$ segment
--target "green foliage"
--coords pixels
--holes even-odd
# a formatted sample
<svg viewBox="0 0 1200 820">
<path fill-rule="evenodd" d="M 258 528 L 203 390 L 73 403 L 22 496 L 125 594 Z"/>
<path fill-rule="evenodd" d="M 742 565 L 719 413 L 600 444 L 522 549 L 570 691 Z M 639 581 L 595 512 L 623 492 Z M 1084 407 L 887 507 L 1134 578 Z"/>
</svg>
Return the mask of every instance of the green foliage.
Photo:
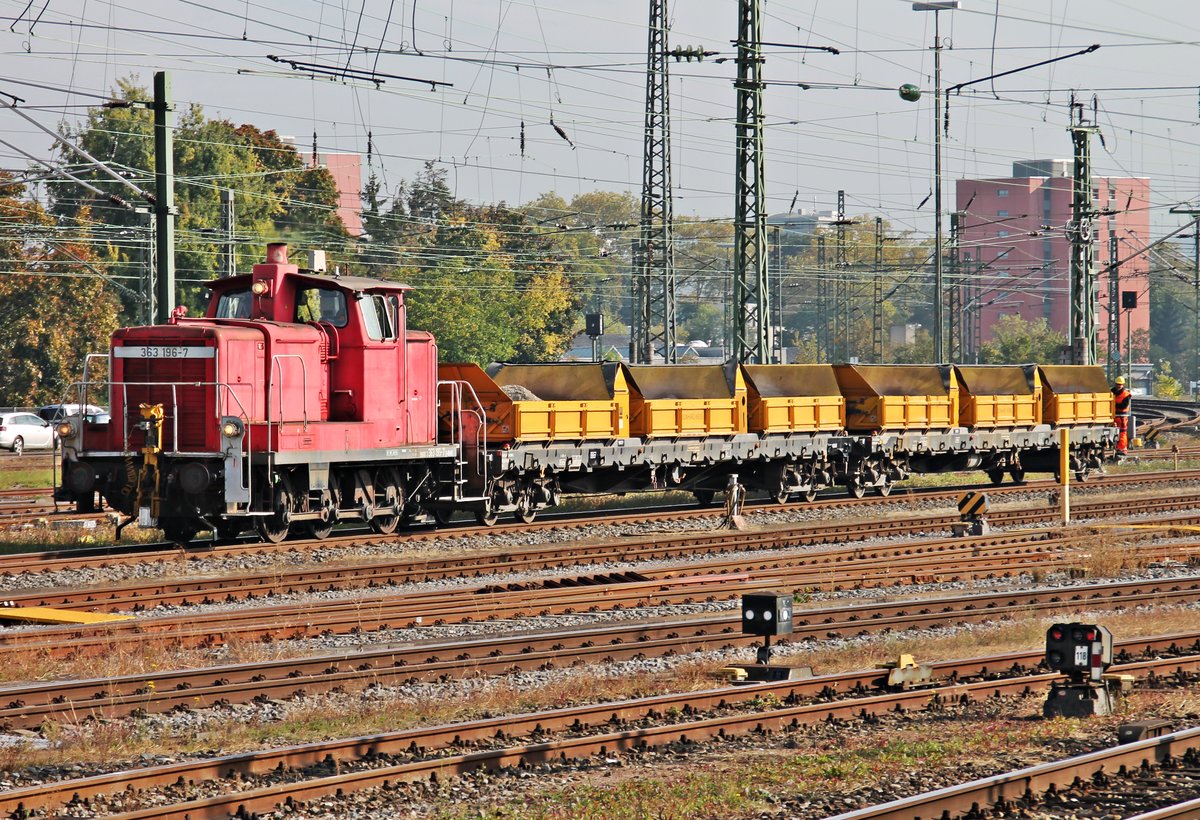
<svg viewBox="0 0 1200 820">
<path fill-rule="evenodd" d="M 573 329 L 572 303 L 567 281 L 560 265 L 538 253 L 538 241 L 518 213 L 497 214 L 497 209 L 472 209 L 460 207 L 461 213 L 450 218 L 439 217 L 432 226 L 424 255 L 430 262 L 424 267 L 403 268 L 401 274 L 413 288 L 407 298 L 409 327 L 431 330 L 437 338 L 442 361 L 467 361 L 483 364 L 493 361 L 533 361 L 556 358 L 567 348 Z M 507 219 L 503 229 L 494 222 Z"/>
<path fill-rule="evenodd" d="M 307 169 L 295 148 L 283 142 L 274 132 L 205 117 L 201 108 L 195 105 L 180 114 L 175 128 L 174 150 L 177 245 L 176 260 L 181 302 L 198 308 L 203 299 L 196 284 L 215 275 L 219 258 L 220 188 L 235 189 L 236 234 L 239 238 L 239 271 L 262 258 L 264 243 L 285 231 L 300 243 L 325 247 L 342 242 L 346 233 L 335 211 L 337 195 L 332 177 L 323 169 Z M 153 113 L 141 107 L 90 108 L 86 121 L 77 128 L 64 127 L 64 136 L 124 174 L 142 190 L 154 193 Z M 146 264 L 146 248 L 152 236 L 152 218 L 117 207 L 70 180 L 49 184 L 53 214 L 74 220 L 87 208 L 98 223 L 97 234 L 108 243 L 105 260 L 125 270 L 128 276 L 140 275 Z M 136 205 L 145 205 L 134 193 L 88 162 L 73 173 Z M 133 78 L 118 79 L 113 98 L 130 102 L 146 102 L 153 96 Z M 71 148 L 60 146 L 61 161 L 74 165 L 81 160 Z"/>
<path fill-rule="evenodd" d="M 109 337 L 118 325 L 119 302 L 111 286 L 101 276 L 105 274 L 104 266 L 94 257 L 84 235 L 82 241 L 72 243 L 52 241 L 54 222 L 37 203 L 18 199 L 20 189 L 11 185 L 0 188 L 5 195 L 0 197 L 0 242 L 11 272 L 0 279 L 0 405 L 12 406 L 33 405 L 58 401 L 72 382 L 79 381 L 85 354 L 107 351 Z M 80 212 L 80 221 L 86 225 L 90 213 L 85 209 Z M 84 225 L 74 225 L 79 232 L 85 233 Z"/>
<path fill-rule="evenodd" d="M 980 362 L 986 364 L 1057 363 L 1061 358 L 1062 347 L 1067 343 L 1065 337 L 1051 328 L 1044 317 L 1030 322 L 1015 314 L 1001 317 L 992 327 L 993 341 L 983 344 L 980 353 Z"/>
<path fill-rule="evenodd" d="M 1184 397 L 1185 391 L 1182 383 L 1177 379 L 1171 376 L 1172 368 L 1170 362 L 1164 360 L 1160 362 L 1157 368 L 1153 384 L 1153 395 L 1158 398 L 1165 399 L 1179 399 Z"/>
</svg>

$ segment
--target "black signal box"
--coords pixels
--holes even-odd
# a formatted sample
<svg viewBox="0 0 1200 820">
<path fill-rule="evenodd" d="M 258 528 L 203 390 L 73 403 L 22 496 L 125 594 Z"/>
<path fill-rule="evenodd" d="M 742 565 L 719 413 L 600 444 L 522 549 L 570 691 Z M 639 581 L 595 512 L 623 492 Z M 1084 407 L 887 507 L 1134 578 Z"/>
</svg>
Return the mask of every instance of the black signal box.
<svg viewBox="0 0 1200 820">
<path fill-rule="evenodd" d="M 604 318 L 602 313 L 590 313 L 585 315 L 585 331 L 588 336 L 594 338 L 601 337 L 604 333 Z"/>
<path fill-rule="evenodd" d="M 1121 291 L 1121 309 L 1135 309 L 1138 305 L 1138 291 Z"/>
<path fill-rule="evenodd" d="M 1053 625 L 1048 629 L 1046 639 L 1046 665 L 1053 671 L 1062 672 L 1077 681 L 1089 676 L 1098 681 L 1112 661 L 1112 634 L 1106 627 L 1091 624 L 1072 623 Z"/>
<path fill-rule="evenodd" d="M 789 634 L 793 633 L 792 608 L 792 597 L 789 593 L 762 592 L 745 594 L 742 598 L 742 615 L 743 633 L 752 635 L 771 636 Z"/>
</svg>

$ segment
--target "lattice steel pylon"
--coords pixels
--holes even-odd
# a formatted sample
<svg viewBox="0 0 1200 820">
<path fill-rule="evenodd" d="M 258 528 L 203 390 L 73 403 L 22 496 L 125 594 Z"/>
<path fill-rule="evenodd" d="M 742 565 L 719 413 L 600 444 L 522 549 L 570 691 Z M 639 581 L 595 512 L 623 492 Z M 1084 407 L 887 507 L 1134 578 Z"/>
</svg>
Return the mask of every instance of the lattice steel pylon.
<svg viewBox="0 0 1200 820">
<path fill-rule="evenodd" d="M 1072 206 L 1072 217 L 1067 229 L 1071 244 L 1070 287 L 1070 340 L 1073 364 L 1093 365 L 1097 360 L 1094 218 L 1098 215 L 1093 203 L 1090 140 L 1091 134 L 1100 130 L 1093 124 L 1085 124 L 1082 104 L 1076 103 L 1072 95 L 1070 132 L 1072 138 L 1074 158 Z"/>
<path fill-rule="evenodd" d="M 1115 232 L 1110 230 L 1109 239 L 1109 258 L 1107 288 L 1108 295 L 1107 302 L 1108 309 L 1106 337 L 1106 374 L 1110 380 L 1121 374 L 1121 352 L 1119 294 L 1119 278 L 1120 270 L 1119 263 L 1118 238 Z"/>
<path fill-rule="evenodd" d="M 657 349 L 666 362 L 676 362 L 676 284 L 673 247 L 673 214 L 670 151 L 670 120 L 668 60 L 668 23 L 667 0 L 650 0 L 649 13 L 643 174 L 639 236 L 636 246 L 635 304 L 633 357 L 635 362 L 650 363 Z"/>
<path fill-rule="evenodd" d="M 737 72 L 736 87 L 735 258 L 733 290 L 734 334 L 733 358 L 737 361 L 767 363 L 770 359 L 770 315 L 767 258 L 763 133 L 762 26 L 761 0 L 738 0 Z"/>
<path fill-rule="evenodd" d="M 884 300 L 883 285 L 883 222 L 882 217 L 876 217 L 875 224 L 875 255 L 872 279 L 872 358 L 875 363 L 884 363 L 884 324 L 883 304 Z"/>
</svg>

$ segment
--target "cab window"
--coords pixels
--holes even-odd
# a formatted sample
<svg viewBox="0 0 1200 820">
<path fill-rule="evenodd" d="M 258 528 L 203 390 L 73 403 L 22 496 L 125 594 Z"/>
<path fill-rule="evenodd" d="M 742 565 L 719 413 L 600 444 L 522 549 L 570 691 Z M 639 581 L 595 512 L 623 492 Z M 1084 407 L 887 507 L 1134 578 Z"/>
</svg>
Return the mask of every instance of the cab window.
<svg viewBox="0 0 1200 820">
<path fill-rule="evenodd" d="M 338 328 L 346 327 L 347 321 L 346 295 L 340 290 L 313 286 L 299 289 L 296 298 L 295 321 L 299 323 L 314 322 L 327 322 Z"/>
<path fill-rule="evenodd" d="M 224 292 L 219 298 L 216 313 L 216 318 L 225 319 L 251 319 L 251 292 L 247 289 L 242 289 Z"/>
<path fill-rule="evenodd" d="M 387 297 L 380 295 L 367 295 L 359 300 L 359 306 L 366 334 L 369 339 L 377 341 L 397 338 L 395 314 Z"/>
</svg>

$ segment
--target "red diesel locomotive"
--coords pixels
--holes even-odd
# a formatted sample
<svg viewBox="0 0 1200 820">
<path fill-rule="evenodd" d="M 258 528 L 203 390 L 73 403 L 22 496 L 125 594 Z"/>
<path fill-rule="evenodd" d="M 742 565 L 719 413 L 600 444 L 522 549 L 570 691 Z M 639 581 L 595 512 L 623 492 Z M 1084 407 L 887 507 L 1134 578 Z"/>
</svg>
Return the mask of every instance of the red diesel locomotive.
<svg viewBox="0 0 1200 820">
<path fill-rule="evenodd" d="M 252 273 L 209 282 L 212 298 L 205 318 L 173 317 L 169 324 L 121 329 L 112 336 L 109 380 L 90 382 L 86 367 L 82 388 L 107 387 L 111 403 L 111 423 L 95 426 L 73 416 L 64 427 L 64 488 L 85 508 L 98 490 L 112 507 L 148 526 L 159 526 L 169 539 L 186 543 L 201 529 L 213 529 L 221 537 L 231 537 L 253 525 L 266 540 L 280 541 L 293 529 L 323 537 L 339 519 L 359 518 L 381 533 L 394 531 L 406 513 L 406 501 L 431 497 L 456 468 L 455 446 L 437 443 L 437 348 L 432 334 L 406 329 L 403 285 L 362 278 L 319 275 L 289 263 L 286 244 L 272 244 L 265 264 L 254 265 Z"/>
</svg>

